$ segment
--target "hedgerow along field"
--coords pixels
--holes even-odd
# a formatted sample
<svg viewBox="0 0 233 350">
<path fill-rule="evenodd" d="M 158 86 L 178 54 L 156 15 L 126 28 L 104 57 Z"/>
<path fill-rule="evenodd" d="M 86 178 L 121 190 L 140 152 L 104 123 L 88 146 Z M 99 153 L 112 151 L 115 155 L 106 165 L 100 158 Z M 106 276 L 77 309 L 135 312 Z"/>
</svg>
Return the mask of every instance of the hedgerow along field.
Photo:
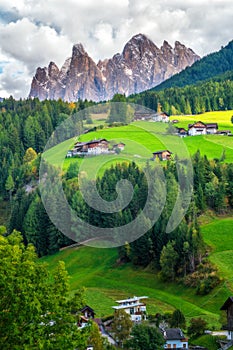
<svg viewBox="0 0 233 350">
<path fill-rule="evenodd" d="M 188 288 L 181 283 L 162 283 L 157 273 L 151 267 L 146 269 L 136 268 L 130 263 L 120 265 L 117 261 L 117 249 L 105 249 L 86 247 L 82 247 L 68 248 L 52 256 L 45 257 L 40 260 L 48 263 L 49 269 L 53 270 L 56 266 L 59 260 L 65 261 L 66 267 L 70 275 L 70 282 L 72 293 L 83 285 L 86 289 L 86 301 L 96 312 L 98 317 L 109 315 L 113 312 L 112 306 L 115 305 L 115 300 L 136 295 L 147 295 L 149 298 L 147 302 L 149 314 L 171 312 L 176 308 L 180 308 L 188 320 L 193 317 L 203 317 L 208 323 L 208 327 L 218 329 L 221 327 L 220 318 L 220 308 L 225 301 L 233 292 L 232 274 L 233 248 L 233 219 L 224 219 L 214 218 L 211 222 L 201 227 L 205 242 L 209 245 L 211 250 L 209 258 L 217 267 L 222 280 L 221 284 L 217 287 L 209 294 L 205 296 L 196 295 L 194 289 Z M 225 259 L 226 251 L 229 255 L 229 259 Z"/>
</svg>

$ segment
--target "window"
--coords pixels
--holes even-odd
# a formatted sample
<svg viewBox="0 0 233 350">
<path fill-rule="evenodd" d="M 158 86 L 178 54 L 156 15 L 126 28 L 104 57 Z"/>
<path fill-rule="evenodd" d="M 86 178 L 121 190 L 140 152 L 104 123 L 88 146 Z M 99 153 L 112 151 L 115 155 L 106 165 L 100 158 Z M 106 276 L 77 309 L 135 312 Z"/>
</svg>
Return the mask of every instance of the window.
<svg viewBox="0 0 233 350">
<path fill-rule="evenodd" d="M 187 343 L 183 344 L 183 348 L 187 349 L 186 348 L 186 344 Z"/>
<path fill-rule="evenodd" d="M 134 308 L 130 308 L 130 314 L 133 315 L 134 313 Z"/>
</svg>

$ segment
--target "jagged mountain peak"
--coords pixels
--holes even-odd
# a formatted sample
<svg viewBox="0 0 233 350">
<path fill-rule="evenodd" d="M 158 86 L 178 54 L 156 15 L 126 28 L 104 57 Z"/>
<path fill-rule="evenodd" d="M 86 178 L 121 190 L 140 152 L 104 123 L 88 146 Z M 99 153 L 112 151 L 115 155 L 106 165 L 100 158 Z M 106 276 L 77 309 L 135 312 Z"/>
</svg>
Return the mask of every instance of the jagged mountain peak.
<svg viewBox="0 0 233 350">
<path fill-rule="evenodd" d="M 153 43 L 145 34 L 139 33 L 135 35 L 128 41 L 128 43 L 133 42 L 139 42 L 137 43 L 143 42 L 147 42 L 149 41 Z"/>
<path fill-rule="evenodd" d="M 97 101 L 111 99 L 117 93 L 122 93 L 127 95 L 140 92 L 153 87 L 195 62 L 199 57 L 192 50 L 187 48 L 177 41 L 174 50 L 166 40 L 160 49 L 145 35 L 140 33 L 133 36 L 125 45 L 122 53 L 115 54 L 112 58 L 101 60 L 96 64 L 88 54 L 81 43 L 75 44 L 72 49 L 72 57 L 67 58 L 60 71 L 54 62 L 50 62 L 48 68 L 38 68 L 32 82 L 31 86 L 30 97 L 37 97 L 42 100 L 45 99 L 56 99 L 61 98 L 67 101 L 75 101 L 79 99 L 90 99 Z"/>
<path fill-rule="evenodd" d="M 82 44 L 80 43 L 76 43 L 78 44 L 73 45 L 72 52 L 73 55 L 80 55 L 87 54 L 87 53 L 84 48 Z"/>
<path fill-rule="evenodd" d="M 166 48 L 173 49 L 171 45 L 170 45 L 168 41 L 164 40 L 163 42 L 163 46 L 162 44 L 161 49 L 164 48 Z"/>
</svg>

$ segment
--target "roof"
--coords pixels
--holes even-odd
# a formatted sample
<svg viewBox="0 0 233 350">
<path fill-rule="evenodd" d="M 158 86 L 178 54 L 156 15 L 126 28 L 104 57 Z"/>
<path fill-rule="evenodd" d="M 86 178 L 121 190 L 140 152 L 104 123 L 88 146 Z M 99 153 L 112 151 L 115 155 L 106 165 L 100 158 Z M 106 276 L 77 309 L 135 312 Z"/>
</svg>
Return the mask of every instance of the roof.
<svg viewBox="0 0 233 350">
<path fill-rule="evenodd" d="M 126 309 L 139 306 L 143 306 L 145 305 L 144 303 L 136 302 L 135 303 L 124 305 L 113 306 L 112 308 L 114 308 L 116 310 L 122 309 Z"/>
<path fill-rule="evenodd" d="M 81 312 L 83 312 L 88 309 L 89 311 L 94 313 L 94 310 L 89 306 L 87 305 L 83 307 L 80 311 Z"/>
<path fill-rule="evenodd" d="M 113 147 L 117 147 L 119 145 L 124 145 L 125 147 L 125 143 L 121 142 L 117 143 L 119 144 L 114 144 Z"/>
<path fill-rule="evenodd" d="M 115 301 L 118 303 L 122 303 L 131 302 L 143 299 L 147 299 L 149 297 L 147 296 L 143 296 L 139 297 L 135 296 L 132 298 L 131 298 Z"/>
<path fill-rule="evenodd" d="M 169 117 L 169 115 L 165 112 L 158 112 L 154 114 L 157 116 L 163 116 L 164 115 Z"/>
<path fill-rule="evenodd" d="M 176 128 L 178 132 L 186 132 L 186 133 L 188 132 L 184 129 L 186 128 L 178 127 L 174 127 Z"/>
<path fill-rule="evenodd" d="M 110 142 L 105 139 L 98 139 L 96 140 L 92 140 L 85 142 L 79 142 L 75 143 L 75 146 L 80 146 L 89 145 L 95 143 L 103 142 L 104 141 L 109 143 Z"/>
<path fill-rule="evenodd" d="M 229 306 L 233 304 L 233 296 L 230 296 L 225 302 L 221 308 L 219 309 L 222 310 L 226 310 L 230 307 Z"/>
<path fill-rule="evenodd" d="M 218 123 L 208 123 L 207 122 L 206 127 L 211 128 L 209 127 L 218 128 Z"/>
<path fill-rule="evenodd" d="M 218 128 L 218 123 L 205 123 L 201 121 L 197 121 L 199 122 L 195 122 L 194 124 L 189 124 L 188 127 L 189 129 L 193 127 L 204 128 Z M 197 124 L 201 124 L 202 125 L 197 125 Z"/>
<path fill-rule="evenodd" d="M 185 339 L 185 337 L 181 329 L 179 328 L 169 328 L 171 329 L 166 329 L 163 333 L 165 340 L 181 340 Z"/>
<path fill-rule="evenodd" d="M 188 124 L 188 127 L 189 129 L 193 127 L 204 128 L 206 128 L 206 124 L 204 122 L 200 121 L 196 122 L 192 124 Z M 197 125 L 197 124 L 201 124 L 202 125 Z"/>
<path fill-rule="evenodd" d="M 163 152 L 167 152 L 171 154 L 173 153 L 168 150 L 161 150 L 159 151 L 153 152 L 153 154 L 162 154 Z"/>
</svg>

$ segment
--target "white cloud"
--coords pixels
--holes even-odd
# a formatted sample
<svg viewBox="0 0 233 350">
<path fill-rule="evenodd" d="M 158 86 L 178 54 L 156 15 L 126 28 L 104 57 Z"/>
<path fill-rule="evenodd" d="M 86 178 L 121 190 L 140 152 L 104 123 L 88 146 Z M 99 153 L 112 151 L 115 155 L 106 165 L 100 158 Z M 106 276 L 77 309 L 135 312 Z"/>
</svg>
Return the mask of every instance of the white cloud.
<svg viewBox="0 0 233 350">
<path fill-rule="evenodd" d="M 22 96 L 27 96 L 30 86 L 30 81 L 37 66 L 47 65 L 52 60 L 60 66 L 71 53 L 72 44 L 82 42 L 86 50 L 96 61 L 122 51 L 124 44 L 134 35 L 140 32 L 149 36 L 157 46 L 161 45 L 164 39 L 173 44 L 177 39 L 201 55 L 218 50 L 222 45 L 226 45 L 232 38 L 233 2 L 230 0 L 121 0 L 114 2 L 110 0 L 103 0 L 99 2 L 92 0 L 10 0 L 1 0 L 1 10 L 4 15 L 0 27 L 1 34 L 0 51 L 0 61 L 11 61 L 10 65 L 5 66 L 4 70 L 0 77 L 0 83 L 2 90 L 5 94 L 13 93 L 17 90 L 17 97 L 20 93 L 20 82 L 22 82 Z M 14 80 L 9 69 L 16 72 L 20 66 L 23 73 Z"/>
</svg>

